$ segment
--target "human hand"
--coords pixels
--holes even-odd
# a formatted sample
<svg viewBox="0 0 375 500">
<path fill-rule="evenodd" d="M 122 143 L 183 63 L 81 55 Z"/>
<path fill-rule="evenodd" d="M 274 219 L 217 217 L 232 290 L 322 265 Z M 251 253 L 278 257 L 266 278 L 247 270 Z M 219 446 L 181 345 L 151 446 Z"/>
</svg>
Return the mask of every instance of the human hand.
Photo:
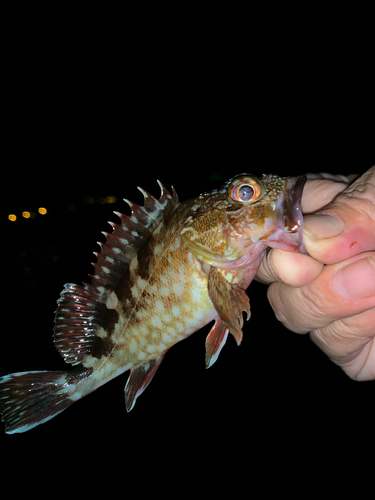
<svg viewBox="0 0 375 500">
<path fill-rule="evenodd" d="M 351 184 L 353 177 L 322 175 L 309 175 L 302 199 L 302 209 L 305 214 L 314 213 L 305 217 L 304 242 L 309 255 L 295 254 L 276 249 L 270 251 L 258 271 L 256 279 L 264 283 L 271 284 L 268 289 L 268 297 L 277 318 L 289 329 L 297 333 L 310 333 L 311 339 L 337 364 L 352 378 L 359 381 L 375 379 L 375 165 Z"/>
</svg>

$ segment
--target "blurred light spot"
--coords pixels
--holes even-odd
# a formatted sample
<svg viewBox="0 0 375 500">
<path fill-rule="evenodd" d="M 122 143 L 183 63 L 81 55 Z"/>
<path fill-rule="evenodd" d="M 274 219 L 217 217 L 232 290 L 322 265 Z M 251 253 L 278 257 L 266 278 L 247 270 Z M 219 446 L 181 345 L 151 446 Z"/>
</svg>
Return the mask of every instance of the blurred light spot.
<svg viewBox="0 0 375 500">
<path fill-rule="evenodd" d="M 101 204 L 105 204 L 106 202 L 106 198 L 103 198 L 103 197 L 99 199 L 99 203 Z"/>
<path fill-rule="evenodd" d="M 89 204 L 94 204 L 95 202 L 95 201 L 93 197 L 89 197 L 89 195 L 86 199 Z"/>
<path fill-rule="evenodd" d="M 26 256 L 26 252 L 23 250 L 22 249 L 19 253 L 19 255 L 21 258 L 25 258 Z"/>
<path fill-rule="evenodd" d="M 46 208 L 42 207 L 41 206 L 38 210 L 38 212 L 42 215 L 48 214 L 47 213 L 47 212 Z"/>
<path fill-rule="evenodd" d="M 25 274 L 30 274 L 31 270 L 29 267 L 25 267 L 24 270 Z"/>
<path fill-rule="evenodd" d="M 75 205 L 73 203 L 69 203 L 68 205 L 68 209 L 71 210 L 75 210 Z"/>
<path fill-rule="evenodd" d="M 117 200 L 115 196 L 107 196 L 106 198 L 106 202 L 109 204 L 116 203 Z"/>
<path fill-rule="evenodd" d="M 16 221 L 17 219 L 16 215 L 12 214 L 9 214 L 8 217 L 9 220 L 12 221 Z"/>
<path fill-rule="evenodd" d="M 36 216 L 37 215 L 33 212 L 30 213 L 30 218 L 34 219 Z"/>
<path fill-rule="evenodd" d="M 22 214 L 23 217 L 27 219 L 30 218 L 30 212 L 26 211 L 23 211 Z"/>
</svg>

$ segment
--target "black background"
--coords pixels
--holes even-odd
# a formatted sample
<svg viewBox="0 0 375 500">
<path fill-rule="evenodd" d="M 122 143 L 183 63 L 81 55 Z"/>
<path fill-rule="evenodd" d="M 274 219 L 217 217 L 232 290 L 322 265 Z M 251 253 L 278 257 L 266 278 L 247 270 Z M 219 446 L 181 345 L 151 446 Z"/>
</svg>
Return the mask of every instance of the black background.
<svg viewBox="0 0 375 500">
<path fill-rule="evenodd" d="M 76 7 L 51 1 L 48 22 L 38 22 L 38 12 L 13 12 L 9 21 L 14 24 L 7 54 L 4 101 L 5 147 L 0 213 L 2 278 L 0 374 L 23 371 L 66 369 L 51 340 L 56 302 L 65 283 L 87 281 L 98 240 L 104 241 L 100 231 L 110 231 L 108 220 L 117 221 L 112 211 L 128 212 L 123 197 L 142 203 L 142 195 L 135 189 L 138 185 L 158 196 L 157 179 L 176 188 L 181 200 L 196 196 L 240 172 L 292 175 L 309 172 L 363 173 L 373 164 L 374 128 L 338 120 L 332 122 L 329 96 L 324 107 L 315 100 L 316 88 L 322 90 L 321 67 L 309 52 L 297 57 L 290 48 L 264 47 L 264 40 L 251 38 L 254 17 L 245 1 L 224 25 L 215 25 L 207 11 L 196 16 L 184 2 L 175 3 L 174 22 L 168 22 L 162 11 L 131 12 L 122 1 Z M 231 337 L 214 368 L 204 370 L 204 344 L 209 325 L 169 351 L 153 382 L 128 416 L 125 411 L 123 391 L 127 376 L 120 376 L 48 423 L 22 435 L 0 436 L 2 445 L 62 445 L 72 447 L 77 443 L 144 446 L 170 442 L 184 446 L 203 441 L 208 449 L 223 443 L 248 452 L 250 464 L 314 445 L 368 444 L 375 438 L 358 431 L 366 426 L 375 392 L 375 383 L 353 383 L 312 344 L 308 337 L 289 332 L 276 321 L 268 303 L 265 286 L 254 282 L 248 290 L 252 308 L 252 320 L 244 326 L 244 343 L 239 349 Z M 117 196 L 116 204 L 99 203 L 106 196 Z M 36 213 L 36 218 L 25 220 L 21 215 L 24 210 Z M 38 214 L 38 207 L 48 208 L 45 216 Z M 17 214 L 17 222 L 7 220 L 10 213 Z M 327 82 L 336 75 L 324 73 Z M 194 30 L 188 20 L 194 18 Z"/>
</svg>

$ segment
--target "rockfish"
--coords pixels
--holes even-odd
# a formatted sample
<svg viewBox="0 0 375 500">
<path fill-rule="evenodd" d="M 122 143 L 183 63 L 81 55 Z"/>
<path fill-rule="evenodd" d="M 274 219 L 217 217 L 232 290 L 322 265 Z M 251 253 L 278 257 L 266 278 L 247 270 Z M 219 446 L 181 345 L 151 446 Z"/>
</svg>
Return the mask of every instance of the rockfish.
<svg viewBox="0 0 375 500">
<path fill-rule="evenodd" d="M 71 370 L 55 372 L 39 371 L 9 374 L 0 378 L 0 406 L 7 433 L 22 433 L 50 420 L 72 404 L 112 379 L 129 370 L 130 374 L 125 389 L 126 410 L 132 410 L 138 397 L 148 387 L 168 349 L 209 323 L 215 321 L 206 341 L 206 367 L 212 367 L 231 332 L 239 346 L 243 337 L 243 311 L 250 319 L 250 303 L 245 291 L 253 279 L 268 246 L 296 252 L 303 250 L 302 238 L 303 220 L 300 204 L 305 176 L 283 178 L 276 175 L 255 176 L 245 173 L 236 176 L 220 188 L 180 203 L 174 188 L 171 193 L 158 181 L 162 196 L 157 199 L 139 187 L 145 198 L 144 207 L 125 200 L 131 207 L 131 216 L 116 213 L 121 223 L 111 223 L 113 231 L 105 234 L 107 243 L 101 243 L 90 284 L 66 284 L 59 300 L 55 318 L 54 339 L 55 347 L 67 363 L 75 367 Z"/>
</svg>

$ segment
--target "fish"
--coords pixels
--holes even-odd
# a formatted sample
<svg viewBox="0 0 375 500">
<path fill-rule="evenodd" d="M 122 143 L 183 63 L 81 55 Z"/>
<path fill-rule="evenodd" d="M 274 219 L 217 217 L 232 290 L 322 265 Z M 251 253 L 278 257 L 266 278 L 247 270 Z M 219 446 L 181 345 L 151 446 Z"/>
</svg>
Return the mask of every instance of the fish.
<svg viewBox="0 0 375 500">
<path fill-rule="evenodd" d="M 69 283 L 64 286 L 55 312 L 54 345 L 69 367 L 66 371 L 31 371 L 14 373 L 0 377 L 0 411 L 6 434 L 22 433 L 49 421 L 74 403 L 124 372 L 131 371 L 125 387 L 125 402 L 127 413 L 133 409 L 137 399 L 148 387 L 169 349 L 206 325 L 214 322 L 206 340 L 206 368 L 213 367 L 230 334 L 239 346 L 243 340 L 244 311 L 250 320 L 250 302 L 246 291 L 254 277 L 268 247 L 303 253 L 301 199 L 306 177 L 282 177 L 272 174 L 255 175 L 243 173 L 233 177 L 221 187 L 181 203 L 173 187 L 170 191 L 158 180 L 161 191 L 159 199 L 138 187 L 144 197 L 143 206 L 124 200 L 131 208 L 130 216 L 115 212 L 120 222 L 111 223 L 112 232 L 104 234 L 107 242 L 100 244 L 90 282 L 79 285 Z"/>
</svg>

